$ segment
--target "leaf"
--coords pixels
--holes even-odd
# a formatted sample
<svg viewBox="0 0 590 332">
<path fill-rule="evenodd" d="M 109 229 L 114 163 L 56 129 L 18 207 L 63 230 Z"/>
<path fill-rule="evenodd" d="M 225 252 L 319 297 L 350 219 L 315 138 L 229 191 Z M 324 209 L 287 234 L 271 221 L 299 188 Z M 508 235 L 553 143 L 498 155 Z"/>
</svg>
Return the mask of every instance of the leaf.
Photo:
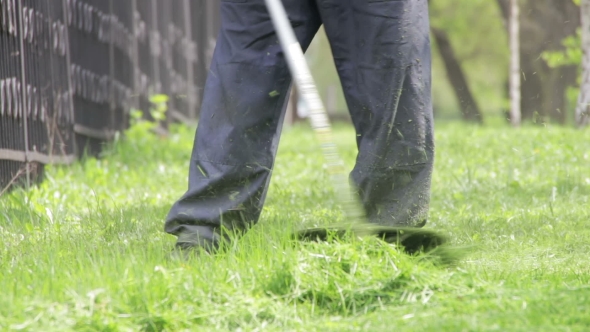
<svg viewBox="0 0 590 332">
<path fill-rule="evenodd" d="M 155 94 L 157 95 L 152 95 L 150 98 L 150 102 L 154 104 L 160 104 L 165 103 L 169 101 L 169 97 L 167 95 L 163 94 Z"/>
<path fill-rule="evenodd" d="M 131 118 L 137 120 L 142 118 L 143 116 L 143 112 L 140 110 L 136 109 L 132 109 L 130 112 L 130 114 Z"/>
</svg>

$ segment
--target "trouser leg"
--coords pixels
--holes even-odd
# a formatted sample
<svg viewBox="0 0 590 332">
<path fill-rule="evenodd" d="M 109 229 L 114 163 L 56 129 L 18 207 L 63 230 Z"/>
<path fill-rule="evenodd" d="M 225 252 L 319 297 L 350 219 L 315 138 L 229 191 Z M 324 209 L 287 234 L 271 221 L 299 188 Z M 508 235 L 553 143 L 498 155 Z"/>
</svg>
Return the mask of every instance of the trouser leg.
<svg viewBox="0 0 590 332">
<path fill-rule="evenodd" d="M 431 98 L 431 62 L 427 0 L 388 1 L 380 0 L 318 0 L 319 9 L 332 49 L 356 132 L 359 152 L 351 178 L 358 190 L 370 222 L 388 225 L 404 225 L 419 226 L 425 223 L 429 207 L 431 178 L 434 156 L 433 121 Z"/>
<path fill-rule="evenodd" d="M 167 217 L 165 228 L 166 232 L 179 236 L 178 243 L 191 243 L 197 241 L 215 241 L 222 226 L 231 230 L 241 230 L 256 222 L 261 212 L 273 165 L 291 81 L 290 75 L 276 35 L 263 0 L 222 0 L 221 5 L 222 24 L 206 83 L 200 117 L 190 164 L 188 190 L 172 207 Z M 310 0 L 285 0 L 285 6 L 298 38 L 304 49 L 308 46 L 320 25 L 319 16 L 314 2 Z"/>
</svg>

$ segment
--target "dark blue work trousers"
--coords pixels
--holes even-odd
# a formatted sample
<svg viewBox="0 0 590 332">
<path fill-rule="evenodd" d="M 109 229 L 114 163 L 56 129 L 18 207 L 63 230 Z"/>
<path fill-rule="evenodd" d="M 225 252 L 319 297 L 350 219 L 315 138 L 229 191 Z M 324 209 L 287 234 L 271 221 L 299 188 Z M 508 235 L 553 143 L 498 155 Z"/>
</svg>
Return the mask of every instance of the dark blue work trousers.
<svg viewBox="0 0 590 332">
<path fill-rule="evenodd" d="M 387 225 L 423 225 L 427 218 L 434 153 L 431 89 L 431 57 L 427 0 L 282 0 L 302 48 L 306 50 L 320 26 L 324 24 L 357 137 L 358 154 L 351 178 L 358 191 L 370 222 Z M 244 229 L 258 221 L 270 179 L 291 84 L 291 77 L 271 21 L 263 0 L 221 0 L 222 23 L 206 84 L 190 167 L 188 191 L 174 204 L 168 215 L 165 227 L 166 232 L 179 236 L 178 242 L 191 242 L 198 238 L 213 239 L 223 226 L 229 229 Z"/>
</svg>

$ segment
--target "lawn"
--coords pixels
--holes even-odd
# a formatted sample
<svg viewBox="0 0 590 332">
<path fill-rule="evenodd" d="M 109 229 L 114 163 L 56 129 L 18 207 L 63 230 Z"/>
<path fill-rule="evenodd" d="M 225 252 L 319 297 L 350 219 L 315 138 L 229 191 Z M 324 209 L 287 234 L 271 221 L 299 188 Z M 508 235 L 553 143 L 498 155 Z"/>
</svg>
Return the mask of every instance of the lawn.
<svg viewBox="0 0 590 332">
<path fill-rule="evenodd" d="M 471 247 L 467 255 L 454 265 L 442 265 L 424 257 L 411 257 L 376 239 L 353 240 L 329 244 L 304 244 L 291 241 L 288 235 L 295 226 L 327 224 L 342 218 L 312 133 L 304 124 L 284 131 L 266 207 L 259 224 L 222 254 L 186 260 L 171 259 L 174 238 L 163 233 L 163 220 L 171 204 L 186 189 L 186 175 L 194 131 L 183 127 L 175 128 L 169 138 L 156 137 L 136 128 L 107 151 L 101 160 L 89 159 L 68 167 L 48 167 L 45 183 L 28 191 L 15 190 L 0 199 L 0 330 L 32 331 L 424 331 L 590 331 L 590 131 L 551 127 L 527 127 L 517 130 L 502 126 L 480 127 L 445 123 L 437 125 L 437 153 L 429 227 L 448 234 L 453 245 Z M 345 160 L 351 167 L 355 156 L 354 134 L 348 126 L 338 125 L 334 131 Z"/>
</svg>

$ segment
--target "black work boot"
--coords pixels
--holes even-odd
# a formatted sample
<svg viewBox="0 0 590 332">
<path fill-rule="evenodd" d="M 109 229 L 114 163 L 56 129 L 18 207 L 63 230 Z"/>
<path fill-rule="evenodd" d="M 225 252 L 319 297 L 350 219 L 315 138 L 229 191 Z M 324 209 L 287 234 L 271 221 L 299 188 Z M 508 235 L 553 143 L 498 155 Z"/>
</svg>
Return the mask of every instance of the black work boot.
<svg viewBox="0 0 590 332">
<path fill-rule="evenodd" d="M 216 229 L 208 226 L 191 226 L 190 229 L 185 229 L 184 231 L 177 235 L 178 237 L 175 247 L 175 251 L 182 254 L 185 258 L 192 254 L 198 254 L 202 252 L 209 254 L 214 254 L 218 252 L 220 247 L 221 242 L 228 241 L 229 237 L 220 235 Z"/>
</svg>

